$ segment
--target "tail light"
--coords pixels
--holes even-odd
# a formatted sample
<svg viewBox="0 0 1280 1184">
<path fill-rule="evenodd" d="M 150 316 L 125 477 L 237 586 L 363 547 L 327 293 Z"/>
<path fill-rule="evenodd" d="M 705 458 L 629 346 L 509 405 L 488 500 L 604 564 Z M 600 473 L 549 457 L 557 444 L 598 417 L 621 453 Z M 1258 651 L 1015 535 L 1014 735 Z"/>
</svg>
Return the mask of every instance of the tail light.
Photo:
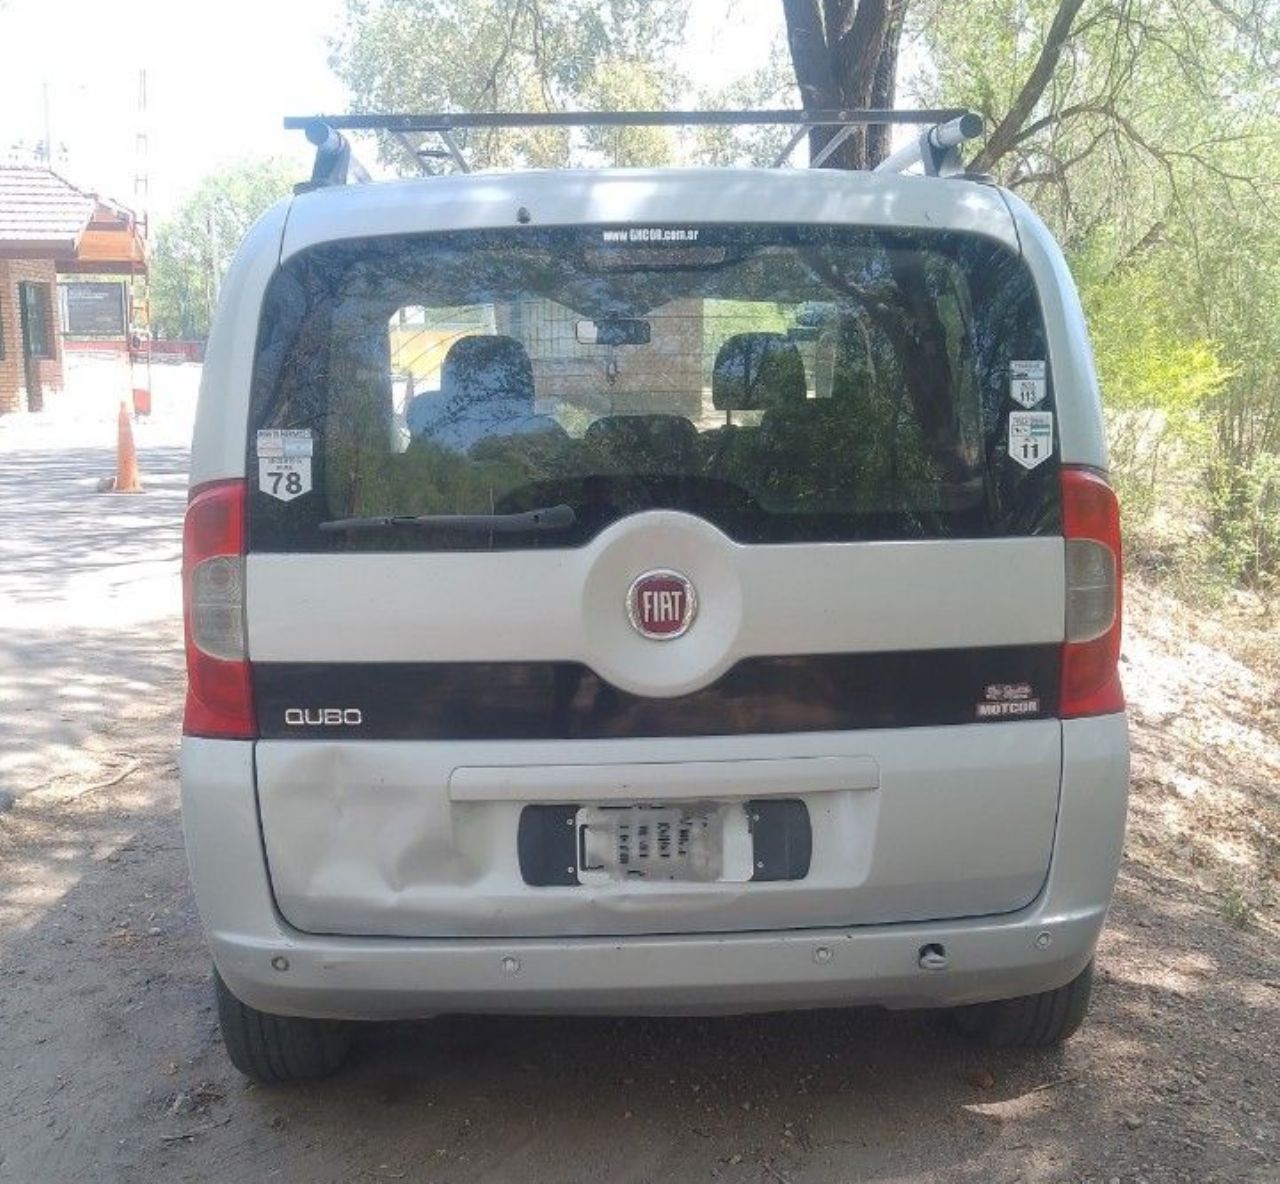
<svg viewBox="0 0 1280 1184">
<path fill-rule="evenodd" d="M 188 736 L 246 739 L 254 738 L 257 732 L 244 624 L 246 483 L 242 480 L 214 482 L 196 489 L 189 500 L 184 527 L 183 587 L 185 636 L 188 682 L 183 731 Z"/>
<path fill-rule="evenodd" d="M 1124 710 L 1124 699 L 1118 669 L 1121 640 L 1122 572 L 1119 509 L 1114 492 L 1102 477 L 1088 470 L 1064 468 L 1061 473 L 1062 511 L 1065 542 L 1066 582 L 1066 628 L 1061 677 L 1060 714 L 1062 718 L 1100 715 Z"/>
</svg>

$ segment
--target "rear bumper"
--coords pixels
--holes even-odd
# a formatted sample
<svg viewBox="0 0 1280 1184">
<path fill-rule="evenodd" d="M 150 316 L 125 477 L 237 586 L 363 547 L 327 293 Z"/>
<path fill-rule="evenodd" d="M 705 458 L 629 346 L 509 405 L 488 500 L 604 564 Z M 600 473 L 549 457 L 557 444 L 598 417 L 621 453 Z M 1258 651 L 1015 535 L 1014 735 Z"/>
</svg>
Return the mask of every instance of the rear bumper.
<svg viewBox="0 0 1280 1184">
<path fill-rule="evenodd" d="M 707 1013 L 868 1004 L 897 1008 L 951 1006 L 1054 989 L 1073 978 L 1090 959 L 1105 918 L 1121 851 L 1127 795 L 1127 747 L 1124 716 L 1064 722 L 1063 788 L 1050 872 L 1038 899 L 1018 913 L 956 921 L 766 932 L 611 938 L 506 939 L 351 938 L 301 934 L 281 919 L 270 894 L 254 792 L 252 744 L 186 739 L 183 750 L 183 811 L 193 883 L 215 963 L 233 993 L 251 1006 L 274 1013 L 364 1019 L 417 1017 L 443 1012 Z M 945 947 L 946 967 L 922 969 L 919 952 L 928 943 Z"/>
<path fill-rule="evenodd" d="M 689 937 L 517 941 L 299 938 L 294 935 L 211 934 L 214 960 L 233 993 L 251 1005 L 272 1012 L 355 1019 L 408 1018 L 447 1012 L 698 1014 L 869 1004 L 898 1008 L 947 1006 L 1050 989 L 1072 979 L 1089 960 L 1104 919 L 1104 909 L 1081 915 L 938 925 Z M 930 971 L 918 967 L 920 946 L 932 942 L 946 945 L 948 968 Z M 1046 932 L 1052 940 L 1048 950 L 1038 949 L 1036 939 Z M 287 959 L 287 970 L 271 969 L 275 958 Z"/>
</svg>

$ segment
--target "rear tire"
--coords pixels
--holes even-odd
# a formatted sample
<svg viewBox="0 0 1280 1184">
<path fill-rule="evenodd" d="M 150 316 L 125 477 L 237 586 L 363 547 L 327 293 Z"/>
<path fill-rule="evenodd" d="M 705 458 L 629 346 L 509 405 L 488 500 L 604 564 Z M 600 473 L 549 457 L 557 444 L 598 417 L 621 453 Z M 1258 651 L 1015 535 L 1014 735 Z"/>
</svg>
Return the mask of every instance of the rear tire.
<svg viewBox="0 0 1280 1184">
<path fill-rule="evenodd" d="M 1054 990 L 955 1009 L 954 1020 L 963 1034 L 987 1046 L 995 1048 L 1037 1048 L 1058 1045 L 1070 1038 L 1084 1022 L 1090 1001 L 1094 964 L 1092 960 L 1072 982 Z"/>
<path fill-rule="evenodd" d="M 219 1020 L 225 1048 L 232 1063 L 243 1075 L 265 1084 L 294 1083 L 329 1076 L 342 1067 L 350 1047 L 352 1034 L 350 1026 L 336 1021 L 274 1015 L 262 1012 L 243 1003 L 234 996 L 215 969 L 213 979 Z"/>
</svg>

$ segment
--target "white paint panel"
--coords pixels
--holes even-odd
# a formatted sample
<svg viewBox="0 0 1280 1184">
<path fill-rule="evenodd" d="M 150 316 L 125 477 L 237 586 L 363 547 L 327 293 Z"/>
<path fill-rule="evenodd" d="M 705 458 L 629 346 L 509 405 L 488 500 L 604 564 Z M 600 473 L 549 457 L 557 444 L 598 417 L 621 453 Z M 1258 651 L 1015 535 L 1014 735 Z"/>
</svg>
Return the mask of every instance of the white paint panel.
<svg viewBox="0 0 1280 1184">
<path fill-rule="evenodd" d="M 1000 646 L 1060 642 L 1063 638 L 1063 543 L 1059 537 L 751 546 L 735 544 L 704 520 L 665 510 L 624 518 L 581 549 L 487 553 L 287 555 L 253 554 L 247 561 L 249 652 L 254 661 L 368 662 L 445 661 L 580 661 L 621 688 L 641 695 L 674 696 L 705 686 L 743 657 Z M 625 594 L 635 576 L 654 567 L 675 567 L 693 580 L 700 601 L 699 613 L 683 638 L 659 643 L 641 637 L 628 625 Z"/>
<path fill-rule="evenodd" d="M 454 802 L 511 801 L 519 802 L 652 801 L 709 796 L 721 801 L 756 797 L 875 789 L 879 779 L 876 763 L 868 757 L 806 757 L 780 760 L 746 760 L 514 766 L 470 766 L 454 769 L 448 780 L 449 799 Z"/>
<path fill-rule="evenodd" d="M 1060 782 L 1061 726 L 1056 720 L 1015 723 L 801 735 L 559 742 L 261 741 L 256 748 L 258 796 L 274 894 L 284 918 L 303 931 L 394 936 L 530 936 L 703 932 L 877 923 L 1010 912 L 1031 902 L 1044 884 L 1053 840 Z M 451 801 L 449 781 L 462 768 L 510 769 L 513 783 L 542 767 L 571 763 L 599 767 L 605 789 L 618 780 L 606 767 L 675 764 L 691 768 L 738 762 L 761 793 L 801 796 L 810 810 L 814 856 L 805 880 L 743 884 L 630 884 L 530 889 L 520 877 L 516 840 L 521 800 Z M 879 789 L 798 792 L 790 776 L 798 761 L 818 758 L 871 762 L 878 771 Z M 706 799 L 706 786 L 692 779 L 683 785 L 688 800 Z M 773 765 L 772 780 L 759 771 Z"/>
<path fill-rule="evenodd" d="M 995 187 L 964 181 L 825 170 L 669 169 L 663 170 L 532 171 L 454 176 L 315 191 L 295 198 L 283 244 L 284 260 L 311 245 L 342 238 L 495 227 L 518 227 L 517 210 L 528 209 L 532 226 L 571 226 L 587 224 L 825 223 L 967 231 L 994 238 L 1016 249 L 1017 241 L 1010 215 Z"/>
<path fill-rule="evenodd" d="M 1092 350 L 1076 286 L 1061 250 L 1040 218 L 1014 194 L 1001 191 L 1014 217 L 1022 252 L 1037 287 L 1044 319 L 1054 385 L 1059 454 L 1062 463 L 1088 466 L 1105 470 L 1108 463 L 1100 394 Z"/>
<path fill-rule="evenodd" d="M 1062 724 L 1063 786 L 1048 877 L 1033 905 L 1011 914 L 909 924 L 611 938 L 386 939 L 302 934 L 281 918 L 267 880 L 254 782 L 252 743 L 185 738 L 182 747 L 182 808 L 194 893 L 215 962 L 236 996 L 267 1012 L 355 1019 L 419 1017 L 437 1012 L 565 1012 L 636 1013 L 735 1011 L 826 1005 L 950 1006 L 1049 990 L 1071 979 L 1090 958 L 1111 896 L 1123 835 L 1127 778 L 1126 722 L 1123 714 Z M 803 754 L 804 737 L 710 739 L 693 750 L 701 759 Z M 952 956 L 952 968 L 942 974 L 918 970 L 915 957 L 921 944 L 941 941 Z M 690 748 L 669 744 L 645 749 L 647 758 L 685 759 Z M 290 973 L 280 974 L 271 964 L 279 954 L 289 957 Z M 507 974 L 505 958 L 520 961 L 520 974 Z M 1046 950 L 1035 939 L 1046 931 L 1053 940 Z M 613 759 L 601 747 L 586 759 Z M 467 759 L 487 760 L 497 745 Z M 819 946 L 835 957 L 815 959 Z"/>
</svg>

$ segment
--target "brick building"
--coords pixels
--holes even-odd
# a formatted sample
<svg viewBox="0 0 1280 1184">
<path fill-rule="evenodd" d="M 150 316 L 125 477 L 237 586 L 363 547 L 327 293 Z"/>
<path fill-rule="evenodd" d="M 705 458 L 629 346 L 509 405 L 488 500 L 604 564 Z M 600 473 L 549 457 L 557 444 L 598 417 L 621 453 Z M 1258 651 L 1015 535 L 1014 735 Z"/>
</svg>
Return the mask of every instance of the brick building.
<svg viewBox="0 0 1280 1184">
<path fill-rule="evenodd" d="M 125 277 L 145 273 L 145 253 L 134 215 L 124 207 L 80 190 L 49 169 L 37 167 L 0 167 L 0 414 L 24 409 L 41 410 L 46 395 L 62 389 L 64 336 L 57 281 L 60 274 L 77 273 Z"/>
</svg>

